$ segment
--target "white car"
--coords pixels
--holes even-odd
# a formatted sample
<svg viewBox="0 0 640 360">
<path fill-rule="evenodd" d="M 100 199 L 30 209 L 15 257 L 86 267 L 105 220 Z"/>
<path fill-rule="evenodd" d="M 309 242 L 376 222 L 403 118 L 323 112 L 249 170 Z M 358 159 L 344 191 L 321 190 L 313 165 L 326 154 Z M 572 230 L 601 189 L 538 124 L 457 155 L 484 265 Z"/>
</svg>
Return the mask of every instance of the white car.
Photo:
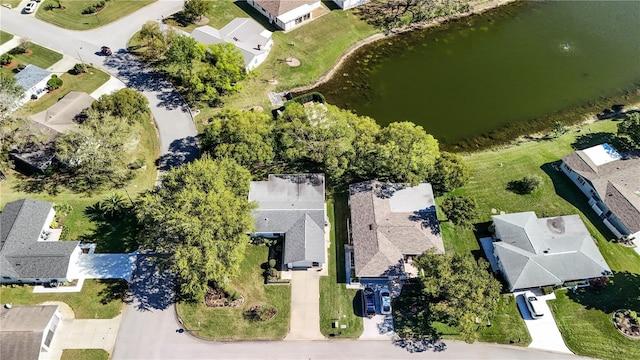
<svg viewBox="0 0 640 360">
<path fill-rule="evenodd" d="M 31 1 L 25 6 L 24 11 L 25 13 L 29 14 L 34 13 L 37 7 L 37 2 L 35 1 Z"/>
<path fill-rule="evenodd" d="M 528 309 L 533 319 L 537 319 L 543 317 L 544 315 L 541 308 L 541 301 L 538 300 L 535 294 L 530 291 L 526 291 L 523 295 Z"/>
</svg>

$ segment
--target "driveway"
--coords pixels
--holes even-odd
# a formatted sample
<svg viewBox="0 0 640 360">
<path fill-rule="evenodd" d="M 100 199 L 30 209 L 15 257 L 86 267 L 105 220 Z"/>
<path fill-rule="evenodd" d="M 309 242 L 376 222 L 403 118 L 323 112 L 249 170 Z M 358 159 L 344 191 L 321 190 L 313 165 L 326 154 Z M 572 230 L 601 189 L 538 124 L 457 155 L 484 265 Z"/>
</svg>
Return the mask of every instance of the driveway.
<svg viewBox="0 0 640 360">
<path fill-rule="evenodd" d="M 537 296 L 544 314 L 541 318 L 533 319 L 527 307 L 524 297 L 520 295 L 524 292 L 514 293 L 519 308 L 532 339 L 529 347 L 533 348 L 570 354 L 573 354 L 567 347 L 557 326 L 552 313 L 546 301 L 551 299 L 555 299 L 555 293 L 542 296 Z"/>
<path fill-rule="evenodd" d="M 310 270 L 306 271 L 293 271 L 291 281 L 291 307 L 290 330 L 285 340 L 324 340 L 325 338 L 320 331 L 319 283 L 320 273 L 316 270 Z"/>
<path fill-rule="evenodd" d="M 80 255 L 76 264 L 75 275 L 73 278 L 96 279 L 124 279 L 130 281 L 134 264 L 136 259 L 136 252 L 129 254 L 84 254 Z"/>
</svg>

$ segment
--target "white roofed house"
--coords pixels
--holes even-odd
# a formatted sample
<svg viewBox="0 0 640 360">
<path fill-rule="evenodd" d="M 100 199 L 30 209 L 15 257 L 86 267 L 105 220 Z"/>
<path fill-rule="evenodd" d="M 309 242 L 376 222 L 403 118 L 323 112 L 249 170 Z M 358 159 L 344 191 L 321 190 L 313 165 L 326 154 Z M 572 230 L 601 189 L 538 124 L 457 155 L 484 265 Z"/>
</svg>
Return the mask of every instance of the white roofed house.
<svg viewBox="0 0 640 360">
<path fill-rule="evenodd" d="M 47 93 L 47 82 L 52 77 L 52 73 L 37 66 L 29 64 L 25 68 L 15 75 L 16 80 L 16 84 L 24 89 L 24 95 L 19 102 L 19 105 L 22 105 L 31 99 L 37 99 Z"/>
<path fill-rule="evenodd" d="M 485 247 L 487 257 L 496 258 L 489 263 L 498 265 L 493 271 L 500 271 L 507 283 L 510 291 L 547 286 L 561 286 L 568 282 L 577 282 L 588 285 L 588 279 L 611 275 L 611 271 L 581 219 L 578 215 L 571 215 L 539 219 L 533 211 L 493 216 L 494 238 L 492 244 L 493 253 Z"/>
<path fill-rule="evenodd" d="M 640 156 L 622 156 L 610 145 L 605 143 L 582 150 L 576 151 L 566 156 L 562 160 L 561 169 L 589 199 L 589 204 L 603 222 L 617 238 L 627 237 L 631 239 L 635 238 L 636 245 L 640 245 Z"/>
<path fill-rule="evenodd" d="M 296 174 L 278 175 L 270 174 L 267 181 L 251 181 L 248 201 L 257 201 L 258 207 L 253 213 L 256 231 L 254 235 L 268 237 L 284 236 L 283 257 L 283 263 L 287 269 L 299 269 L 316 268 L 321 269 L 326 261 L 325 224 L 325 197 L 324 174 Z"/>
<path fill-rule="evenodd" d="M 281 29 L 287 31 L 313 20 L 313 11 L 321 6 L 321 0 L 247 0 L 248 4 L 252 6 L 262 14 L 268 18 L 269 22 L 274 24 Z"/>
<path fill-rule="evenodd" d="M 367 2 L 367 0 L 333 0 L 334 3 L 338 5 L 341 9 L 346 10 L 359 6 Z"/>
<path fill-rule="evenodd" d="M 206 45 L 226 42 L 232 44 L 238 48 L 244 57 L 246 70 L 250 71 L 265 61 L 273 45 L 272 34 L 256 21 L 249 18 L 236 18 L 219 30 L 209 26 L 202 26 L 194 29 L 191 35 L 195 40 Z"/>
</svg>

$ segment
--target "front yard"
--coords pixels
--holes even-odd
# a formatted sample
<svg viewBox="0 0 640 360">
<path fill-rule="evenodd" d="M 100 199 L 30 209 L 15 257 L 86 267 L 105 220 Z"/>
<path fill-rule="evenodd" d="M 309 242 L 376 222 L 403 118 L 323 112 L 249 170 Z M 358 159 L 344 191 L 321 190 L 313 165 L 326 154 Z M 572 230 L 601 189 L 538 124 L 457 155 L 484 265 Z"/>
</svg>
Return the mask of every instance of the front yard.
<svg viewBox="0 0 640 360">
<path fill-rule="evenodd" d="M 109 353 L 102 349 L 63 349 L 61 360 L 109 360 Z"/>
<path fill-rule="evenodd" d="M 1 45 L 11 40 L 14 36 L 11 34 L 0 30 L 0 45 Z"/>
<path fill-rule="evenodd" d="M 0 299 L 2 299 L 2 303 L 9 303 L 13 305 L 36 305 L 46 301 L 58 301 L 66 303 L 74 310 L 75 318 L 80 319 L 109 319 L 115 317 L 122 311 L 123 301 L 128 284 L 123 280 L 96 280 L 86 279 L 81 292 L 71 293 L 33 293 L 33 286 L 3 285 L 0 289 Z"/>
<path fill-rule="evenodd" d="M 46 69 L 62 59 L 64 55 L 36 44 L 31 43 L 28 47 L 31 53 L 17 54 L 12 54 L 14 58 L 14 64 L 11 68 L 3 67 L 2 71 L 9 73 L 19 64 L 32 64 L 41 68 Z"/>
<path fill-rule="evenodd" d="M 107 0 L 102 10 L 93 14 L 82 14 L 82 11 L 92 5 L 100 3 L 100 0 L 89 0 L 59 1 L 63 8 L 57 8 L 58 3 L 54 0 L 44 0 L 38 7 L 36 14 L 37 18 L 61 27 L 73 30 L 87 30 L 103 26 L 120 18 L 130 14 L 157 0 Z"/>
<path fill-rule="evenodd" d="M 230 282 L 228 286 L 246 298 L 244 304 L 237 308 L 214 308 L 206 306 L 204 301 L 193 303 L 180 303 L 176 305 L 178 315 L 184 322 L 184 327 L 197 337 L 209 340 L 278 340 L 285 337 L 289 329 L 291 298 L 290 285 L 265 285 L 262 266 L 268 259 L 268 247 L 262 246 L 248 245 L 244 260 L 240 266 L 240 272 L 237 277 Z M 275 307 L 277 311 L 276 317 L 263 322 L 247 320 L 242 313 L 254 305 L 265 305 Z"/>
</svg>

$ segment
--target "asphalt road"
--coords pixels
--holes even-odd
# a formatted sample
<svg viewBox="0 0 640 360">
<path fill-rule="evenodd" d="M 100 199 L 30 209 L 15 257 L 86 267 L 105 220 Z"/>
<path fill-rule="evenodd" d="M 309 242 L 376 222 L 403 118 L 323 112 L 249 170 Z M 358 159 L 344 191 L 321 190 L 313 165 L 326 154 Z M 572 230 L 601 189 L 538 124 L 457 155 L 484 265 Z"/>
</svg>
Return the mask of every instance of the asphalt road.
<svg viewBox="0 0 640 360">
<path fill-rule="evenodd" d="M 147 21 L 170 15 L 182 8 L 183 0 L 160 0 L 137 12 L 103 27 L 87 31 L 74 31 L 63 29 L 20 13 L 19 9 L 10 10 L 0 6 L 0 28 L 15 35 L 28 38 L 34 42 L 104 70 L 123 81 L 127 86 L 141 91 L 148 100 L 159 131 L 161 156 L 159 163 L 161 170 L 195 159 L 200 154 L 196 141 L 197 130 L 184 103 L 173 87 L 155 71 L 126 52 L 126 42 Z M 108 57 L 100 55 L 100 48 L 104 45 L 110 47 L 115 55 Z"/>
</svg>

